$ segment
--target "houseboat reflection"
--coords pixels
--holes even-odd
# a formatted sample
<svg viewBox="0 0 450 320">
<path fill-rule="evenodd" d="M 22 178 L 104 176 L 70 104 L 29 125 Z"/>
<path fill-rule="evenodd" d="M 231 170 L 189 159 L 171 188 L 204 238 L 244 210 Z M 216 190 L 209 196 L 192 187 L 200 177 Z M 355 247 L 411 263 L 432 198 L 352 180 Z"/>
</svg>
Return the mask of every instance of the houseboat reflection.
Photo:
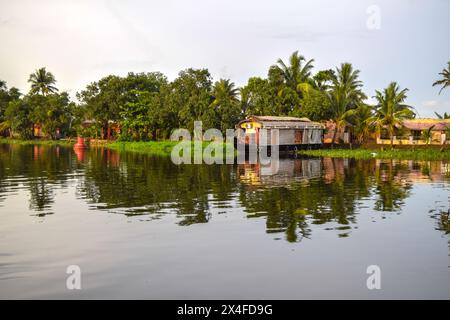
<svg viewBox="0 0 450 320">
<path fill-rule="evenodd" d="M 271 159 L 269 164 L 247 162 L 243 164 L 238 164 L 238 175 L 241 181 L 242 182 L 251 185 L 260 185 L 277 186 L 291 183 L 296 180 L 319 178 L 322 172 L 322 159 Z"/>
</svg>

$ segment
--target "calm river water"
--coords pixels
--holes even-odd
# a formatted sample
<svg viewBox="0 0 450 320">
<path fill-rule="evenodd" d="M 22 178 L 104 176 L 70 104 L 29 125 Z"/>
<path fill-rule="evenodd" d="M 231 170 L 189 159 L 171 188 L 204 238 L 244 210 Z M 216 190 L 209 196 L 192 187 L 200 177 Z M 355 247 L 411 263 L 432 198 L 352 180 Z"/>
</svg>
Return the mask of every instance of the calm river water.
<svg viewBox="0 0 450 320">
<path fill-rule="evenodd" d="M 97 149 L 76 155 L 71 148 L 35 146 L 0 145 L 0 298 L 140 298 L 217 299 L 382 298 L 450 298 L 450 230 L 447 212 L 450 208 L 450 163 L 383 160 L 357 161 L 349 159 L 282 159 L 268 168 L 257 164 L 235 165 L 173 165 L 169 159 Z M 71 264 L 81 268 L 81 290 L 68 290 L 66 269 Z M 371 265 L 379 266 L 381 273 L 381 289 L 368 290 L 366 268 Z"/>
</svg>

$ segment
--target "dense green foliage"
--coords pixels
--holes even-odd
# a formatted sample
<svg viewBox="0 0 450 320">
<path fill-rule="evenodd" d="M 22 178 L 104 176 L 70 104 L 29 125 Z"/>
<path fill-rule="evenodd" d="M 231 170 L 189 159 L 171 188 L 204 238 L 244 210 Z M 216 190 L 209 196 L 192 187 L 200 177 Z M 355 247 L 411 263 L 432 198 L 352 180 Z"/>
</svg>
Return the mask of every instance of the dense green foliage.
<svg viewBox="0 0 450 320">
<path fill-rule="evenodd" d="M 5 82 L 0 82 L 0 132 L 5 136 L 15 137 L 23 139 L 30 139 L 34 137 L 33 127 L 38 126 L 43 135 L 52 139 L 60 138 L 69 135 L 75 135 L 73 128 L 74 122 L 81 118 L 82 114 L 77 111 L 78 107 L 75 103 L 71 101 L 67 92 L 57 93 L 58 89 L 53 86 L 56 81 L 53 75 L 42 68 L 30 75 L 31 88 L 29 93 L 24 95 L 16 88 L 13 87 L 8 89 Z"/>
<path fill-rule="evenodd" d="M 393 137 L 395 134 L 396 129 L 400 124 L 403 119 L 413 118 L 415 115 L 410 106 L 403 104 L 407 97 L 406 93 L 408 89 L 401 90 L 396 82 L 392 82 L 388 87 L 381 92 L 377 90 L 375 98 L 378 102 L 375 111 L 375 115 L 374 122 L 379 132 L 385 128 L 389 135 L 392 146 L 393 142 Z"/>
<path fill-rule="evenodd" d="M 415 116 L 410 107 L 405 107 L 406 89 L 400 91 L 397 84 L 393 83 L 383 91 L 376 91 L 377 106 L 369 106 L 363 103 L 367 97 L 363 90 L 358 70 L 349 63 L 343 63 L 335 69 L 319 70 L 314 73 L 313 59 L 307 59 L 296 51 L 289 58 L 286 62 L 281 59 L 268 68 L 267 77 L 250 77 L 246 84 L 239 88 L 229 79 L 214 80 L 207 69 L 183 69 L 172 82 L 160 72 L 138 73 L 129 73 L 125 76 L 109 75 L 89 84 L 76 94 L 77 101 L 72 101 L 66 92 L 58 92 L 55 76 L 44 68 L 39 69 L 29 76 L 30 90 L 28 94 L 23 95 L 15 88 L 8 89 L 5 82 L 0 81 L 0 135 L 25 139 L 34 138 L 37 133 L 42 138 L 55 139 L 79 135 L 104 139 L 114 138 L 120 141 L 143 141 L 168 139 L 175 128 L 186 128 L 192 131 L 195 121 L 202 121 L 203 129 L 216 128 L 222 131 L 233 128 L 240 119 L 250 115 L 286 115 L 309 118 L 314 121 L 333 120 L 339 130 L 349 123 L 353 125 L 355 135 L 360 143 L 364 142 L 376 128 L 387 130 L 392 138 L 395 128 L 402 119 Z"/>
</svg>

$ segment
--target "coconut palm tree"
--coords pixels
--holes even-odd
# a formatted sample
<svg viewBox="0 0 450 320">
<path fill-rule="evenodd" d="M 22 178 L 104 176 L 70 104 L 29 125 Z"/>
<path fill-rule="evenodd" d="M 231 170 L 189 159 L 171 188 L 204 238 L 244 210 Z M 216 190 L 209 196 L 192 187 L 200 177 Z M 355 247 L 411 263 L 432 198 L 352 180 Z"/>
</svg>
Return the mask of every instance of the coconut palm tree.
<svg viewBox="0 0 450 320">
<path fill-rule="evenodd" d="M 289 65 L 286 64 L 282 59 L 278 59 L 277 66 L 281 71 L 287 86 L 288 86 L 294 90 L 297 90 L 297 86 L 300 84 L 308 81 L 311 75 L 311 71 L 313 67 L 312 63 L 314 62 L 314 59 L 310 59 L 309 61 L 306 61 L 305 57 L 299 54 L 297 50 L 289 57 Z"/>
<path fill-rule="evenodd" d="M 355 109 L 350 109 L 344 114 L 344 118 L 348 120 L 353 126 L 354 133 L 357 139 L 358 143 L 362 144 L 370 135 L 373 124 L 373 107 L 366 104 L 361 104 Z"/>
<path fill-rule="evenodd" d="M 443 89 L 449 86 L 450 86 L 450 61 L 449 61 L 446 69 L 444 69 L 438 74 L 442 75 L 442 79 L 438 80 L 433 83 L 433 86 L 442 86 L 442 87 L 439 92 L 439 95 Z"/>
<path fill-rule="evenodd" d="M 442 115 L 436 112 L 435 111 L 435 115 L 440 119 L 450 119 L 450 113 L 444 112 L 444 114 L 442 114 Z"/>
<path fill-rule="evenodd" d="M 234 125 L 237 120 L 239 116 L 239 105 L 238 103 L 239 89 L 235 87 L 235 84 L 228 79 L 221 79 L 215 83 L 213 89 L 213 97 L 214 99 L 211 105 L 217 109 L 217 115 L 221 130 L 225 130 L 230 128 Z"/>
<path fill-rule="evenodd" d="M 403 103 L 407 97 L 406 92 L 409 90 L 406 88 L 400 91 L 400 88 L 396 82 L 391 82 L 388 87 L 381 91 L 376 91 L 375 97 L 378 103 L 375 107 L 375 115 L 374 122 L 379 133 L 383 127 L 387 129 L 390 139 L 392 149 L 393 143 L 393 139 L 396 127 L 399 126 L 404 119 L 414 118 L 415 114 L 411 107 Z"/>
<path fill-rule="evenodd" d="M 330 100 L 333 116 L 333 120 L 335 124 L 335 128 L 332 141 L 335 142 L 336 137 L 338 130 L 342 128 L 345 124 L 347 111 L 355 108 L 363 102 L 361 101 L 367 97 L 361 90 L 362 85 L 362 81 L 358 80 L 359 74 L 359 70 L 354 70 L 350 63 L 342 63 L 340 68 L 336 68 L 336 74 L 331 77 L 332 84 L 330 89 L 328 92 L 328 96 Z"/>
<path fill-rule="evenodd" d="M 243 87 L 239 89 L 239 94 L 240 100 L 239 98 L 240 103 L 241 117 L 244 118 L 250 115 L 253 111 L 251 106 L 250 91 L 247 87 Z"/>
<path fill-rule="evenodd" d="M 220 105 L 221 103 L 230 102 L 236 102 L 238 101 L 239 89 L 235 87 L 235 84 L 228 79 L 221 79 L 215 83 L 213 89 L 213 95 L 214 99 L 213 101 L 213 105 Z"/>
<path fill-rule="evenodd" d="M 434 125 L 432 126 L 426 130 L 424 130 L 422 131 L 421 136 L 422 140 L 424 140 L 427 145 L 430 143 L 433 136 L 432 131 L 435 126 Z"/>
<path fill-rule="evenodd" d="M 35 94 L 40 93 L 43 95 L 47 95 L 47 94 L 56 92 L 59 90 L 54 86 L 53 86 L 56 82 L 54 75 L 50 72 L 46 71 L 45 66 L 35 71 L 36 72 L 30 75 L 28 80 L 31 84 L 31 93 Z"/>
</svg>

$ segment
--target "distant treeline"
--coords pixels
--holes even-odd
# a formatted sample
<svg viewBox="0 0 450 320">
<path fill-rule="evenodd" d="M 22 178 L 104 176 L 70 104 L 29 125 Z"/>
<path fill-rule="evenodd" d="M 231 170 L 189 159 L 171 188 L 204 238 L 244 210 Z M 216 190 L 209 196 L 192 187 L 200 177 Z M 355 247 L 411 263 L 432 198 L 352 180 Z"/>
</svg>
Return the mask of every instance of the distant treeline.
<svg viewBox="0 0 450 320">
<path fill-rule="evenodd" d="M 23 94 L 16 88 L 7 88 L 6 82 L 0 80 L 0 132 L 4 135 L 25 139 L 34 138 L 36 125 L 44 136 L 52 139 L 77 135 L 107 138 L 112 129 L 120 140 L 128 141 L 166 139 L 175 128 L 193 128 L 194 121 L 203 120 L 203 128 L 217 128 L 223 130 L 233 127 L 241 119 L 249 115 L 289 115 L 309 118 L 316 121 L 332 120 L 340 127 L 352 122 L 357 138 L 363 141 L 371 131 L 383 127 L 393 134 L 394 127 L 401 119 L 415 117 L 412 109 L 404 103 L 407 89 L 400 90 L 395 81 L 382 91 L 376 91 L 375 95 L 378 105 L 374 107 L 364 104 L 367 95 L 363 92 L 358 70 L 349 63 L 343 63 L 333 70 L 321 70 L 313 73 L 314 60 L 307 60 L 295 51 L 286 63 L 280 59 L 268 69 L 267 78 L 251 77 L 245 86 L 238 89 L 230 79 L 221 79 L 215 82 L 207 69 L 188 69 L 181 71 L 176 79 L 169 81 L 161 72 L 131 73 L 124 77 L 109 75 L 91 84 L 76 94 L 77 102 L 71 100 L 67 92 L 58 92 L 54 75 L 42 67 L 28 77 L 31 87 L 27 94 Z"/>
</svg>

